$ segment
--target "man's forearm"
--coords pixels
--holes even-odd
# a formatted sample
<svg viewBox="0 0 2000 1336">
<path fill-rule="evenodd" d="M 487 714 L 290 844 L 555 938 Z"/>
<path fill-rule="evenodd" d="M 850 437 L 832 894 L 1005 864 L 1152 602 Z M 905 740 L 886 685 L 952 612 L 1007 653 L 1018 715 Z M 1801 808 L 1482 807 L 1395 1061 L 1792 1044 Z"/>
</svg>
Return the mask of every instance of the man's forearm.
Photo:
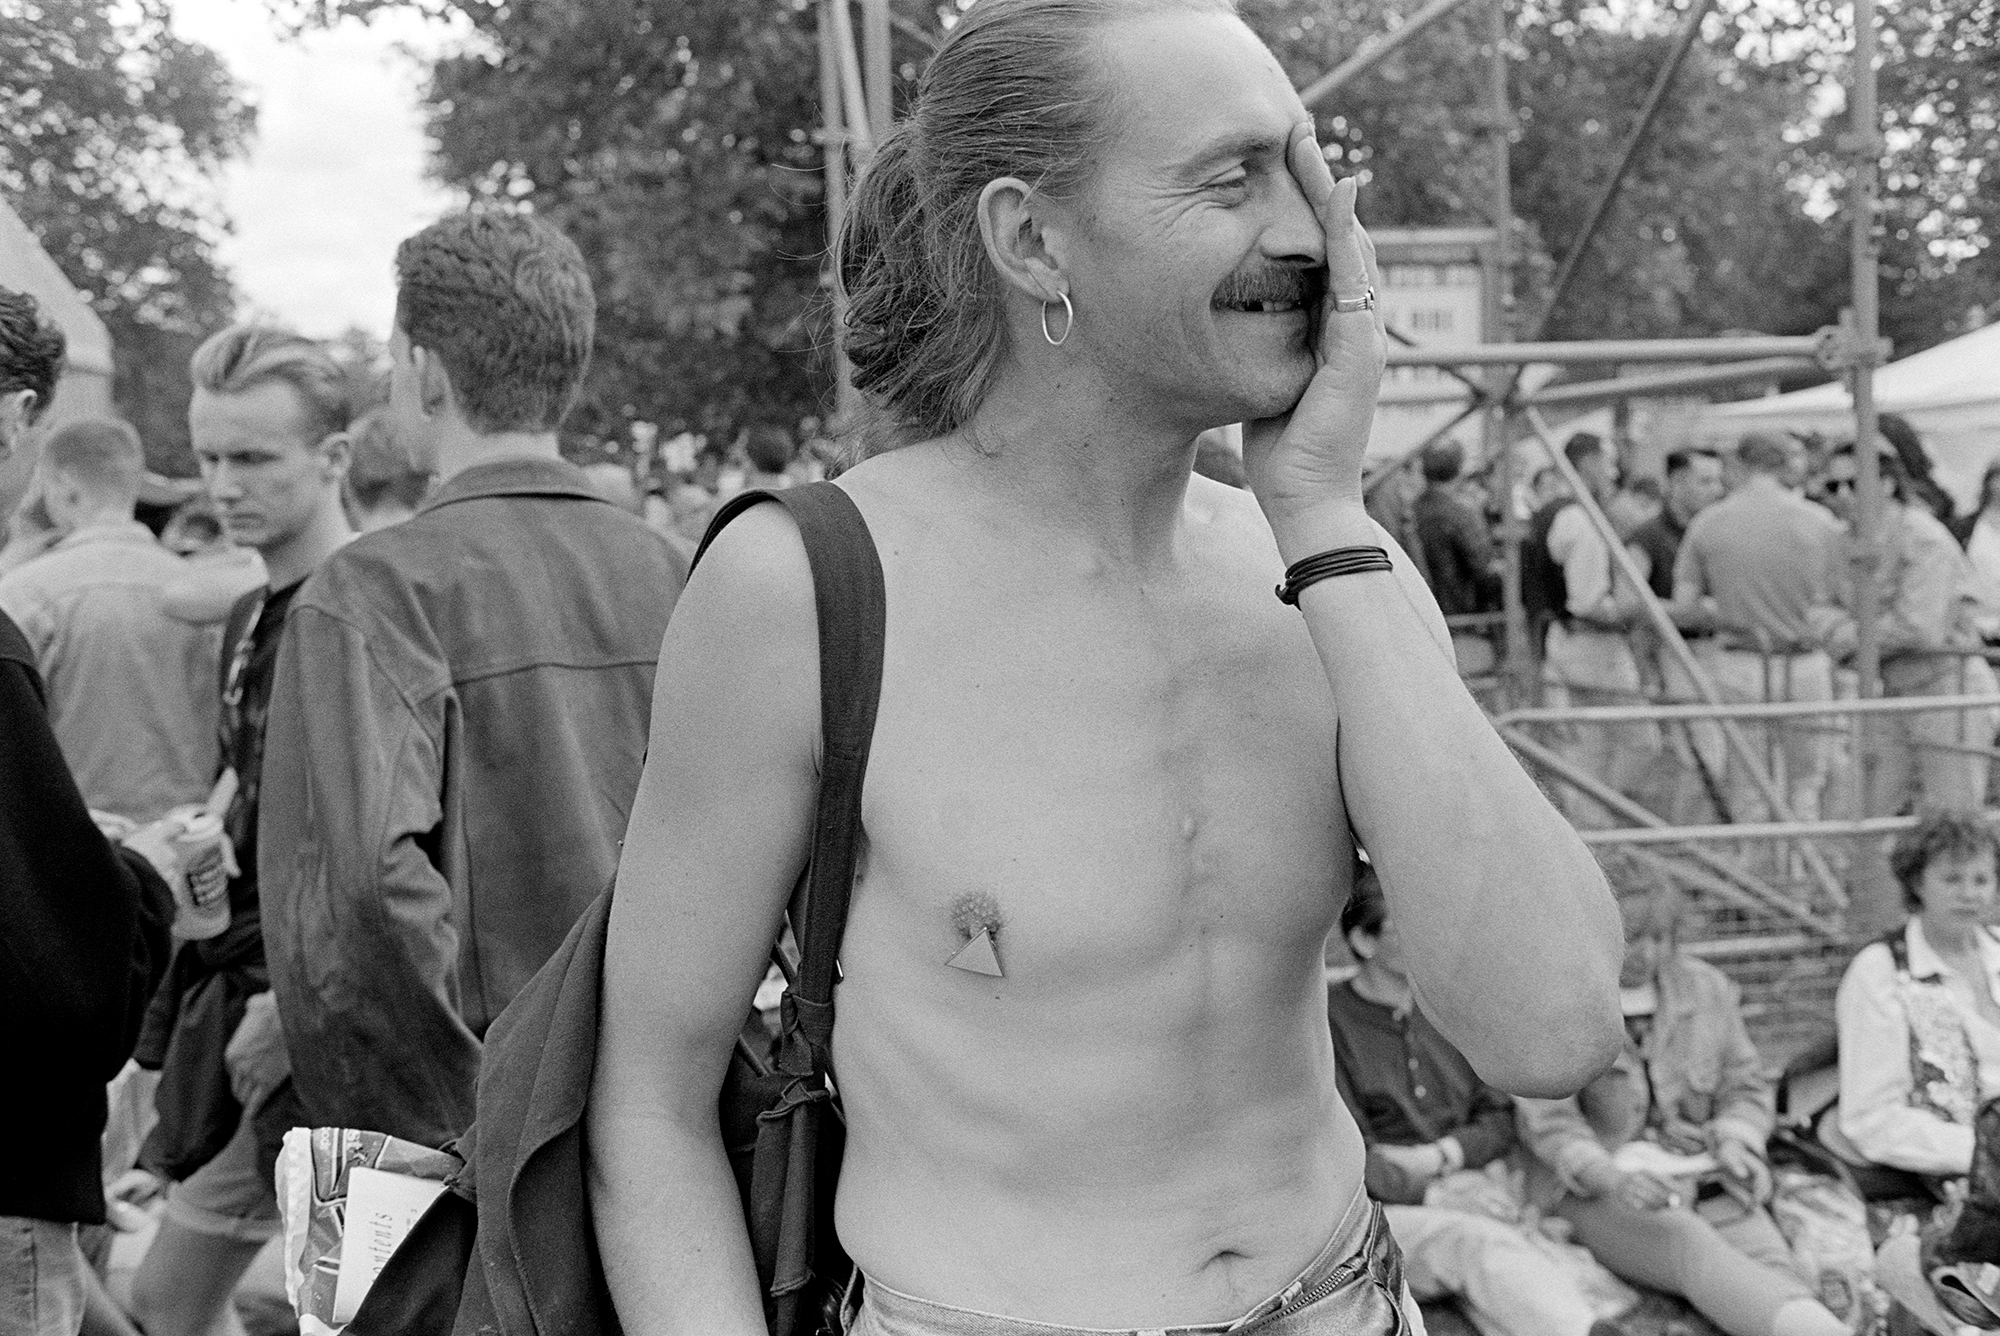
<svg viewBox="0 0 2000 1336">
<path fill-rule="evenodd" d="M 689 1128 L 667 1115 L 591 1114 L 588 1129 L 588 1166 L 592 1217 L 606 1278 L 623 1331 L 630 1336 L 767 1336 L 759 1289 L 736 1183 L 715 1127 Z"/>
<path fill-rule="evenodd" d="M 1318 581 L 1304 591 L 1299 604 L 1328 676 L 1339 717 L 1340 778 L 1350 821 L 1381 874 L 1426 1011 L 1491 1084 L 1514 1093 L 1568 1094 L 1612 1059 L 1619 1045 L 1616 981 L 1623 933 L 1595 859 L 1517 763 L 1465 689 L 1438 638 L 1435 613 L 1397 573 L 1370 573 Z M 1381 532 L 1358 506 L 1323 508 L 1273 524 L 1286 563 L 1332 547 L 1382 543 Z"/>
</svg>

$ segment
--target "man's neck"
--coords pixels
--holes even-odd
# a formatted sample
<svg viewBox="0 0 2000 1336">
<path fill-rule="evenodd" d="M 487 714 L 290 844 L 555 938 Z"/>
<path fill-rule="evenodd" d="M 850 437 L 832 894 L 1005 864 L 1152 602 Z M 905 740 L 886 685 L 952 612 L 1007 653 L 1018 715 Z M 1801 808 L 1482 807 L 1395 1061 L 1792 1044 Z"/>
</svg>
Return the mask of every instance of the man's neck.
<svg viewBox="0 0 2000 1336">
<path fill-rule="evenodd" d="M 478 465 L 517 459 L 540 459 L 557 460 L 561 458 L 556 433 L 550 432 L 502 432 L 489 434 L 451 433 L 439 442 L 436 463 L 436 481 L 441 485 L 460 473 Z"/>
<path fill-rule="evenodd" d="M 266 567 L 270 589 L 281 590 L 304 579 L 322 562 L 355 536 L 342 508 L 337 493 L 329 492 L 306 526 L 285 540 L 260 549 Z"/>
<path fill-rule="evenodd" d="M 1027 522 L 1052 538 L 1083 542 L 1097 556 L 1115 563 L 1146 564 L 1170 558 L 1180 525 L 1199 429 L 1149 421 L 1121 403 L 1117 393 L 1086 372 L 1073 383 L 1029 384 L 1026 377 L 1002 377 L 969 425 L 949 441 L 969 472 L 987 489 L 1019 509 Z"/>
<path fill-rule="evenodd" d="M 1351 983 L 1355 991 L 1366 1000 L 1400 1013 L 1408 1010 L 1413 1000 L 1413 992 L 1407 976 L 1384 969 L 1365 961 Z"/>
<path fill-rule="evenodd" d="M 121 506 L 113 504 L 76 512 L 71 528 L 72 532 L 93 528 L 128 525 L 134 521 L 133 507 L 128 504 Z"/>
</svg>

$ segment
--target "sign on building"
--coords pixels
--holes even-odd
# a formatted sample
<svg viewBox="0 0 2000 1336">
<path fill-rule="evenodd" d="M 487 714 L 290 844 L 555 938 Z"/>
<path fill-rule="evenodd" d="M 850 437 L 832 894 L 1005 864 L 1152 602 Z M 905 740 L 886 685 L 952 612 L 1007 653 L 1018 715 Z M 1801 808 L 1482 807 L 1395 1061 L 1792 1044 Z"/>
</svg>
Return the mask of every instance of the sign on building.
<svg viewBox="0 0 2000 1336">
<path fill-rule="evenodd" d="M 1486 227 L 1443 229 L 1372 229 L 1381 281 L 1376 295 L 1394 344 L 1399 336 L 1425 348 L 1445 349 L 1465 347 L 1485 342 L 1488 286 L 1486 267 L 1496 234 Z M 1442 367 L 1392 367 L 1386 373 L 1367 455 L 1371 466 L 1403 457 L 1456 417 L 1470 399 L 1466 385 Z M 1469 417 L 1456 435 L 1470 447 L 1478 440 L 1478 419 Z"/>
</svg>

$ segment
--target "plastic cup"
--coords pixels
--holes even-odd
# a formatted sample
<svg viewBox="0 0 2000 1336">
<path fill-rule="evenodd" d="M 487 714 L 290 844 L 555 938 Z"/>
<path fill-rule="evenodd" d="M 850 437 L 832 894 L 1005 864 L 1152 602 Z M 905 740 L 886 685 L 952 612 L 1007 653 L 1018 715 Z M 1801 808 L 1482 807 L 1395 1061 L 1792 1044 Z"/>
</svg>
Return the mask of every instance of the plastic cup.
<svg viewBox="0 0 2000 1336">
<path fill-rule="evenodd" d="M 172 812 L 168 818 L 178 824 L 171 837 L 184 873 L 176 892 L 176 916 L 171 929 L 174 935 L 185 940 L 202 940 L 215 937 L 227 929 L 231 919 L 228 891 L 228 875 L 223 854 L 224 834 L 222 818 L 199 809 Z"/>
</svg>

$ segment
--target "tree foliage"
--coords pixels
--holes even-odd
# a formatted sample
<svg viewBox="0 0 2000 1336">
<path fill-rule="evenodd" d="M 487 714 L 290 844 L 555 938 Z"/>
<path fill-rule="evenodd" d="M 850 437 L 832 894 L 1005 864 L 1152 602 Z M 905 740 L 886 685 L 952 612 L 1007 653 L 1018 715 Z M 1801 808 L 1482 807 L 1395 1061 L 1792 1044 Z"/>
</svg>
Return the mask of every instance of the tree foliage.
<svg viewBox="0 0 2000 1336">
<path fill-rule="evenodd" d="M 466 20 L 473 38 L 436 66 L 429 94 L 438 175 L 478 197 L 547 214 L 580 242 L 601 298 L 600 351 L 576 429 L 613 436 L 633 417 L 711 432 L 752 421 L 790 422 L 824 410 L 830 397 L 814 5 L 796 0 L 274 0 L 297 22 L 330 22 L 397 6 Z M 1848 299 L 1839 85 L 1849 57 L 1846 9 L 1831 0 L 1720 0 L 1548 334 L 1563 338 L 1810 331 L 1833 321 Z M 1885 0 L 1883 101 L 1890 130 L 1884 180 L 1885 329 L 1906 352 L 1957 333 L 1969 308 L 2000 304 L 1994 250 L 2000 0 Z M 1517 330 L 1530 331 L 1542 315 L 1554 266 L 1573 246 L 1587 207 L 1614 165 L 1683 12 L 1667 0 L 1515 0 L 1504 47 L 1513 106 L 1511 182 L 1518 221 Z M 1411 42 L 1320 108 L 1319 129 L 1346 167 L 1368 173 L 1364 212 L 1375 225 L 1468 225 L 1488 220 L 1483 6 L 1474 4 Z M 1244 0 L 1244 13 L 1302 85 L 1419 8 L 1420 0 Z M 940 33 L 958 4 L 896 0 L 903 28 Z M 924 49 L 905 33 L 897 38 L 898 99 L 912 86 Z"/>
<path fill-rule="evenodd" d="M 1801 334 L 1833 321 L 1849 299 L 1842 135 L 1851 36 L 1845 6 L 1725 1 L 1709 19 L 1548 334 L 1563 338 L 1703 334 L 1738 329 Z M 2000 219 L 1989 179 L 2000 154 L 1994 135 L 2000 32 L 1994 0 L 1892 3 L 1883 24 L 1882 103 L 1888 134 L 1882 214 L 1884 329 L 1907 352 L 1961 332 L 1967 309 L 2000 302 L 1989 242 Z M 1591 202 L 1614 167 L 1683 12 L 1669 5 L 1607 5 L 1598 0 L 1524 0 L 1513 7 L 1506 51 L 1514 113 L 1511 184 L 1519 226 L 1518 327 L 1531 330 L 1543 312 L 1553 267 L 1572 247 Z M 1482 6 L 1470 6 L 1340 92 L 1320 123 L 1350 165 L 1368 171 L 1371 220 L 1406 225 L 1478 224 L 1489 220 L 1490 174 L 1481 128 L 1487 63 Z M 1393 23 L 1383 5 L 1356 0 L 1253 0 L 1252 19 L 1298 78 L 1308 80 Z"/>
<path fill-rule="evenodd" d="M 115 7 L 94 0 L 27 0 L 0 10 L 0 190 L 108 326 L 116 349 L 114 395 L 121 411 L 139 427 L 154 467 L 190 472 L 186 420 L 188 356 L 201 336 L 232 316 L 236 300 L 215 258 L 214 241 L 227 227 L 208 184 L 219 167 L 243 149 L 255 121 L 226 68 L 212 51 L 173 34 L 166 0 L 133 0 Z"/>
</svg>

